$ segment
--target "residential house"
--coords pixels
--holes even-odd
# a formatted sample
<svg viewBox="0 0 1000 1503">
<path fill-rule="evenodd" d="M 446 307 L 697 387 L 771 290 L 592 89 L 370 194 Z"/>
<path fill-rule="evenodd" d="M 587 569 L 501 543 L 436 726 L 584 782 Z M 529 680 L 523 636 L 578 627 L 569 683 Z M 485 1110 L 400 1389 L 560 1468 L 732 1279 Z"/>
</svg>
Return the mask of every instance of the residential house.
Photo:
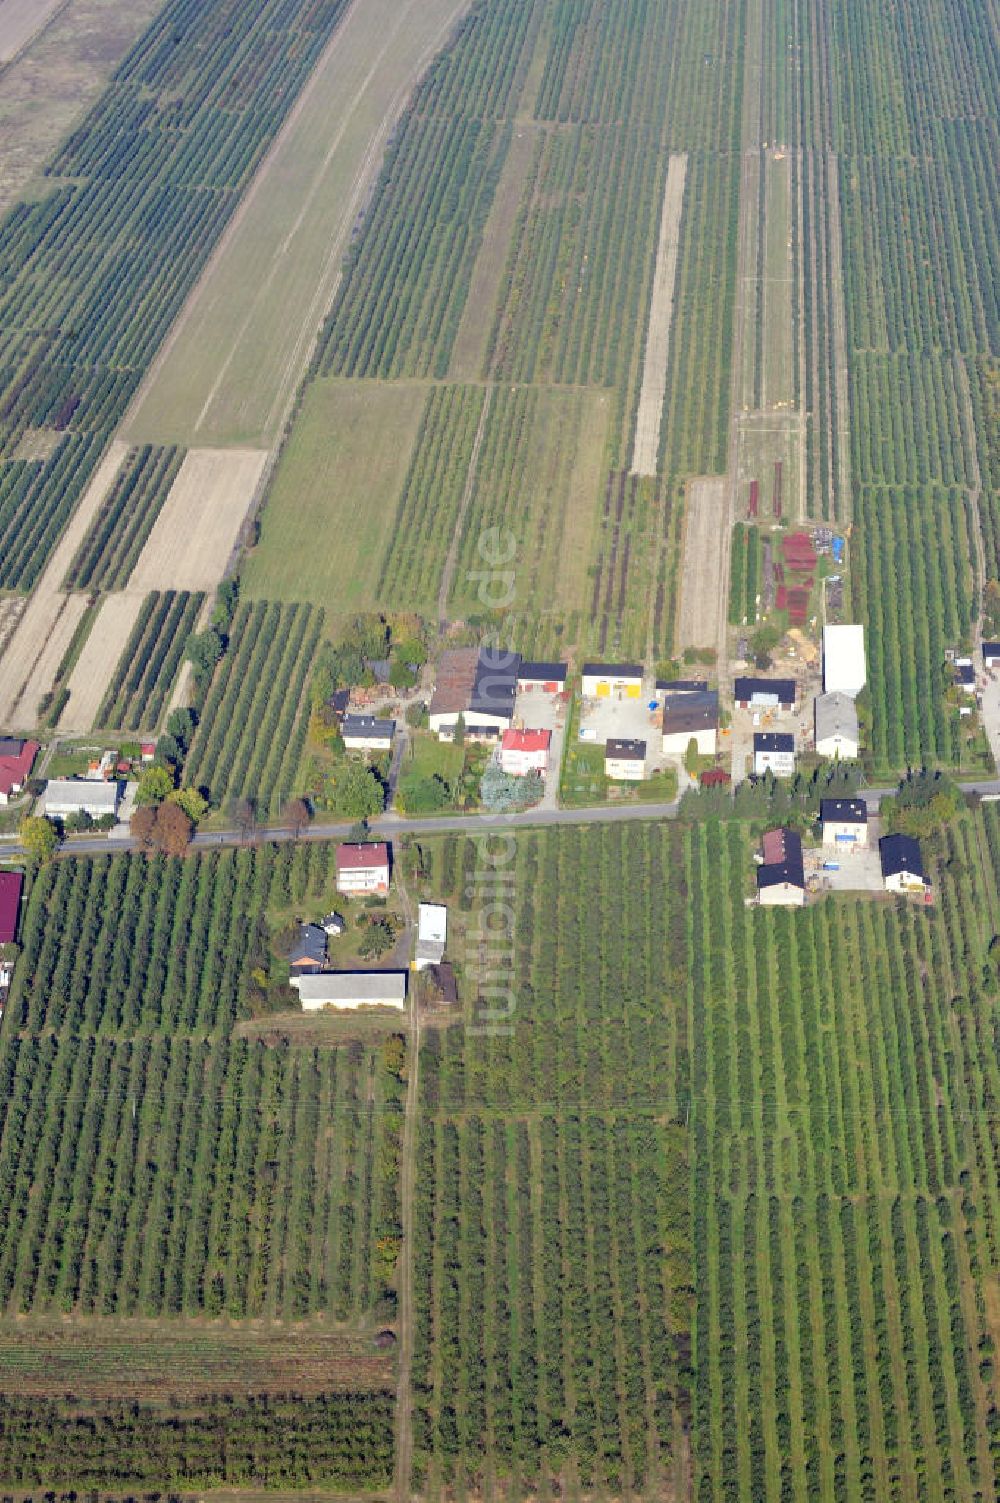
<svg viewBox="0 0 1000 1503">
<path fill-rule="evenodd" d="M 967 657 L 955 658 L 953 671 L 955 685 L 966 694 L 974 695 L 976 686 L 974 669 L 971 658 Z"/>
<path fill-rule="evenodd" d="M 757 869 L 758 902 L 763 906 L 803 906 L 805 901 L 805 883 L 801 839 L 794 831 L 782 829 L 766 833 L 762 842 L 764 861 Z"/>
<path fill-rule="evenodd" d="M 817 696 L 814 702 L 815 748 L 819 755 L 833 759 L 852 760 L 857 758 L 859 750 L 859 724 L 856 706 L 853 699 L 841 692 Z"/>
<path fill-rule="evenodd" d="M 548 769 L 551 738 L 550 730 L 521 730 L 509 729 L 503 732 L 500 751 L 500 766 L 504 772 L 517 776 L 522 776 L 535 771 L 544 777 Z"/>
<path fill-rule="evenodd" d="M 415 955 L 415 965 L 418 972 L 431 965 L 439 965 L 444 956 L 447 934 L 447 909 L 445 905 L 421 902 L 418 909 L 418 931 Z"/>
<path fill-rule="evenodd" d="M 884 890 L 900 893 L 922 892 L 926 885 L 919 842 L 914 838 L 900 833 L 882 837 L 879 844 Z"/>
<path fill-rule="evenodd" d="M 769 679 L 741 676 L 734 680 L 734 696 L 737 706 L 742 709 L 780 709 L 784 711 L 793 711 L 796 700 L 796 685 L 794 679 Z"/>
<path fill-rule="evenodd" d="M 774 776 L 791 776 L 795 770 L 795 753 L 794 736 L 790 733 L 755 733 L 753 739 L 753 769 L 755 775 L 760 776 L 770 770 Z"/>
<path fill-rule="evenodd" d="M 328 972 L 313 975 L 293 976 L 289 984 L 298 992 L 303 1011 L 315 1011 L 327 1006 L 339 1009 L 352 1010 L 364 1007 L 388 1007 L 403 1011 L 406 997 L 406 973 L 397 971 Z"/>
<path fill-rule="evenodd" d="M 143 741 L 140 746 L 140 755 L 142 763 L 147 764 L 151 763 L 155 760 L 156 748 L 155 742 L 149 741 Z"/>
<path fill-rule="evenodd" d="M 608 738 L 605 748 L 605 777 L 617 781 L 642 781 L 645 776 L 645 769 L 647 748 L 646 741 L 620 738 Z"/>
<path fill-rule="evenodd" d="M 346 923 L 342 916 L 334 912 L 332 912 L 322 919 L 320 926 L 328 937 L 338 937 L 346 931 Z"/>
<path fill-rule="evenodd" d="M 564 691 L 567 677 L 567 665 L 557 662 L 521 662 L 518 672 L 517 692 L 540 692 L 552 694 Z"/>
<path fill-rule="evenodd" d="M 47 816 L 63 818 L 82 812 L 97 820 L 108 815 L 116 816 L 120 797 L 120 790 L 117 781 L 100 781 L 92 779 L 50 779 L 46 785 L 44 797 L 44 811 Z"/>
<path fill-rule="evenodd" d="M 341 733 L 345 748 L 352 750 L 387 750 L 391 749 L 395 728 L 395 722 L 389 719 L 379 719 L 369 715 L 345 715 L 341 723 Z"/>
<path fill-rule="evenodd" d="M 996 642 L 982 642 L 982 654 L 984 667 L 991 669 L 1000 666 L 1000 643 Z"/>
<path fill-rule="evenodd" d="M 823 845 L 839 848 L 854 848 L 866 846 L 868 841 L 868 811 L 865 802 L 859 799 L 822 799 L 820 807 Z"/>
<path fill-rule="evenodd" d="M 438 661 L 436 687 L 429 706 L 429 726 L 442 740 L 453 739 L 459 720 L 463 721 L 469 739 L 494 740 L 510 725 L 513 718 L 520 661 L 519 655 L 506 650 L 486 647 L 445 650 Z"/>
<path fill-rule="evenodd" d="M 293 975 L 303 975 L 315 973 L 322 969 L 326 961 L 327 934 L 324 928 L 310 923 L 301 923 L 289 956 L 290 969 Z"/>
<path fill-rule="evenodd" d="M 339 892 L 346 894 L 388 892 L 390 875 L 389 864 L 389 848 L 386 842 L 368 842 L 356 844 L 345 843 L 338 846 L 336 854 L 336 885 Z"/>
<path fill-rule="evenodd" d="M 655 683 L 656 694 L 700 694 L 708 690 L 708 680 L 661 680 L 657 679 Z"/>
<path fill-rule="evenodd" d="M 615 696 L 634 699 L 641 698 L 643 682 L 643 670 L 641 665 L 627 664 L 607 665 L 595 663 L 584 663 L 582 670 L 581 691 L 584 698 L 607 698 Z"/>
<path fill-rule="evenodd" d="M 826 693 L 843 693 L 854 699 L 866 683 L 866 665 L 863 626 L 854 624 L 828 625 L 823 628 L 823 686 Z"/>
<path fill-rule="evenodd" d="M 35 741 L 0 737 L 0 805 L 7 805 L 12 798 L 21 793 L 29 777 L 32 765 L 39 750 L 39 744 Z"/>
<path fill-rule="evenodd" d="M 705 689 L 668 692 L 664 700 L 662 716 L 662 750 L 665 755 L 682 755 L 687 751 L 690 741 L 695 740 L 700 755 L 714 755 L 717 748 L 719 707 L 717 691 Z"/>
</svg>

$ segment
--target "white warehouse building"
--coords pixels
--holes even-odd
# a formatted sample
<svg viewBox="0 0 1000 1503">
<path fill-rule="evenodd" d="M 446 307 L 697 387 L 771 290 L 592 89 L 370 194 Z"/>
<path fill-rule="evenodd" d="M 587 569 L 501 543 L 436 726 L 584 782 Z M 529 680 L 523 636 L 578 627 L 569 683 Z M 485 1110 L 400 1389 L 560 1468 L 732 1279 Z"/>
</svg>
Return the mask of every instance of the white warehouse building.
<svg viewBox="0 0 1000 1503">
<path fill-rule="evenodd" d="M 117 814 L 120 792 L 118 783 L 86 779 L 49 779 L 44 794 L 44 812 L 47 816 L 64 817 L 83 812 L 95 819 Z"/>
<path fill-rule="evenodd" d="M 385 1007 L 404 1010 L 406 995 L 406 972 L 370 972 L 327 972 L 293 977 L 289 984 L 298 992 L 303 1011 L 315 1011 L 327 1006 L 351 1010 L 366 1006 Z"/>
<path fill-rule="evenodd" d="M 823 630 L 823 680 L 825 693 L 842 693 L 854 699 L 866 684 L 866 668 L 863 626 L 854 624 L 825 626 Z"/>
</svg>

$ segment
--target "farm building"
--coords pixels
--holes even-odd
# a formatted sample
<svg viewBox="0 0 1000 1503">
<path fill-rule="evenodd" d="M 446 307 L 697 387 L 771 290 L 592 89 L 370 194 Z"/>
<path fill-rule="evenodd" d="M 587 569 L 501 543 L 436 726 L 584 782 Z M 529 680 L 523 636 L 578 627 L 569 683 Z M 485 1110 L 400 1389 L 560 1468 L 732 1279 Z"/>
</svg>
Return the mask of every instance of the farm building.
<svg viewBox="0 0 1000 1503">
<path fill-rule="evenodd" d="M 820 808 L 820 818 L 822 826 L 823 846 L 850 847 L 866 846 L 868 837 L 868 813 L 865 801 L 858 799 L 823 799 Z"/>
<path fill-rule="evenodd" d="M 859 725 L 856 707 L 852 698 L 843 693 L 831 693 L 817 696 L 814 702 L 815 736 L 815 749 L 819 755 L 833 759 L 850 760 L 858 757 L 859 745 Z"/>
<path fill-rule="evenodd" d="M 765 833 L 762 844 L 764 861 L 757 869 L 758 902 L 764 906 L 802 906 L 805 901 L 805 883 L 801 839 L 794 831 L 782 829 Z"/>
<path fill-rule="evenodd" d="M 955 660 L 954 667 L 954 680 L 956 687 L 969 694 L 975 694 L 975 674 L 971 658 L 964 657 Z"/>
<path fill-rule="evenodd" d="M 372 842 L 356 844 L 340 844 L 336 852 L 337 890 L 342 893 L 386 893 L 389 887 L 389 852 L 387 842 Z"/>
<path fill-rule="evenodd" d="M 110 815 L 116 815 L 120 796 L 118 782 L 108 782 L 91 779 L 50 779 L 46 786 L 44 798 L 45 815 L 56 817 L 66 817 L 83 811 L 95 819 Z"/>
<path fill-rule="evenodd" d="M 984 666 L 989 669 L 1000 666 L 1000 643 L 994 642 L 982 642 L 982 654 Z"/>
<path fill-rule="evenodd" d="M 922 891 L 926 885 L 919 842 L 914 838 L 900 833 L 882 837 L 879 844 L 884 890 L 902 893 Z"/>
<path fill-rule="evenodd" d="M 155 760 L 156 746 L 155 742 L 142 742 L 140 746 L 140 753 L 141 761 L 146 764 L 153 762 Z"/>
<path fill-rule="evenodd" d="M 352 750 L 390 750 L 395 730 L 395 722 L 389 719 L 378 719 L 373 716 L 361 715 L 345 715 L 341 724 L 341 733 L 345 748 Z"/>
<path fill-rule="evenodd" d="M 0 944 L 7 944 L 15 942 L 17 935 L 20 904 L 23 882 L 23 873 L 17 869 L 12 871 L 0 871 Z"/>
<path fill-rule="evenodd" d="M 514 776 L 523 776 L 531 772 L 537 772 L 544 776 L 548 769 L 551 737 L 550 730 L 519 730 L 509 729 L 503 732 L 500 751 L 500 764 L 503 771 Z"/>
<path fill-rule="evenodd" d="M 684 755 L 692 738 L 696 742 L 699 755 L 714 755 L 717 745 L 718 719 L 718 692 L 706 690 L 702 691 L 686 691 L 669 693 L 664 700 L 662 719 L 662 750 L 665 755 Z"/>
<path fill-rule="evenodd" d="M 421 902 L 418 911 L 418 931 L 415 956 L 416 969 L 420 971 L 431 965 L 437 965 L 442 961 L 446 945 L 447 931 L 447 909 L 445 905 Z"/>
<path fill-rule="evenodd" d="M 760 776 L 770 770 L 774 776 L 791 776 L 795 770 L 795 755 L 794 736 L 790 733 L 755 733 L 753 739 L 753 770 L 755 775 Z"/>
<path fill-rule="evenodd" d="M 823 684 L 825 693 L 841 692 L 854 699 L 866 683 L 866 668 L 863 625 L 828 625 L 823 628 Z"/>
<path fill-rule="evenodd" d="M 655 680 L 655 689 L 658 694 L 699 694 L 708 691 L 708 680 L 686 680 L 678 679 L 676 680 Z"/>
<path fill-rule="evenodd" d="M 333 692 L 326 702 L 327 706 L 338 723 L 342 722 L 347 713 L 350 699 L 350 689 L 342 688 Z"/>
<path fill-rule="evenodd" d="M 474 648 L 450 649 L 442 653 L 438 664 L 436 685 L 429 709 L 429 727 L 443 740 L 452 738 L 461 718 L 471 739 L 494 739 L 510 726 L 513 715 L 520 664 L 520 655 L 502 649 Z"/>
<path fill-rule="evenodd" d="M 289 956 L 290 968 L 293 974 L 303 975 L 313 973 L 321 970 L 326 960 L 326 951 L 327 935 L 324 927 L 308 923 L 301 923 Z"/>
<path fill-rule="evenodd" d="M 293 977 L 290 984 L 298 991 L 303 1011 L 318 1010 L 326 1006 L 351 1010 L 366 1006 L 404 1008 L 406 995 L 406 972 L 326 972 L 319 974 Z"/>
<path fill-rule="evenodd" d="M 594 663 L 583 664 L 581 690 L 583 698 L 608 698 L 614 696 L 637 699 L 642 696 L 643 672 L 641 665 L 606 665 Z"/>
<path fill-rule="evenodd" d="M 323 918 L 320 926 L 328 937 L 338 937 L 346 931 L 346 923 L 343 917 L 335 912 L 332 912 Z"/>
<path fill-rule="evenodd" d="M 740 709 L 779 708 L 784 711 L 790 711 L 794 709 L 796 698 L 796 688 L 795 681 L 790 679 L 776 679 L 772 680 L 754 677 L 737 677 L 734 682 L 734 699 Z"/>
<path fill-rule="evenodd" d="M 645 777 L 646 742 L 641 740 L 611 738 L 606 741 L 605 752 L 605 776 L 616 781 L 640 781 Z"/>
<path fill-rule="evenodd" d="M 2 738 L 0 742 L 0 805 L 5 805 L 15 796 L 21 792 L 29 776 L 34 759 L 39 749 L 39 745 L 36 741 Z"/>
<path fill-rule="evenodd" d="M 557 662 L 522 662 L 517 674 L 517 689 L 518 693 L 531 692 L 557 693 L 564 690 L 567 676 L 567 668 L 565 664 Z"/>
</svg>

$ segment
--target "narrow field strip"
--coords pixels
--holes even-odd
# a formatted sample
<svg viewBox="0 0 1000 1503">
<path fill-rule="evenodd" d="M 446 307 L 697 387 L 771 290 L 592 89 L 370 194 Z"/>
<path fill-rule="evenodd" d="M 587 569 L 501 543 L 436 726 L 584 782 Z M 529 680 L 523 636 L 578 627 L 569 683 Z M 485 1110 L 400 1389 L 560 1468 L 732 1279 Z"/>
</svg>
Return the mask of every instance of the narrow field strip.
<svg viewBox="0 0 1000 1503">
<path fill-rule="evenodd" d="M 188 451 L 128 581 L 129 590 L 175 589 L 210 590 L 219 584 L 234 549 L 268 457 L 265 451 L 196 449 Z"/>
<path fill-rule="evenodd" d="M 59 729 L 83 733 L 92 729 L 113 673 L 124 651 L 145 599 L 141 592 L 111 594 L 103 601 L 88 638 L 68 682 L 69 698 L 59 720 Z"/>
<path fill-rule="evenodd" d="M 671 154 L 665 184 L 658 245 L 647 331 L 642 383 L 637 414 L 632 466 L 632 473 L 650 476 L 657 474 L 661 423 L 666 390 L 671 328 L 674 306 L 674 293 L 687 167 L 687 153 Z"/>
</svg>

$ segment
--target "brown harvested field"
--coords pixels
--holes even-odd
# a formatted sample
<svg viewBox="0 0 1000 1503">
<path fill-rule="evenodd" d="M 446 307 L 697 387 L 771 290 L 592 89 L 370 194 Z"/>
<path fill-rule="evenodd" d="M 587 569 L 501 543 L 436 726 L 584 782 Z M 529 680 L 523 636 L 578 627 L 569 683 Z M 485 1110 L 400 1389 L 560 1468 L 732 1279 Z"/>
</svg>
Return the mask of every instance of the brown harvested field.
<svg viewBox="0 0 1000 1503">
<path fill-rule="evenodd" d="M 230 450 L 198 449 L 188 451 L 128 582 L 129 591 L 167 590 L 213 590 L 221 580 L 252 502 L 268 456 L 264 450 Z"/>
<path fill-rule="evenodd" d="M 464 382 L 475 381 L 482 375 L 486 352 L 513 230 L 532 159 L 541 142 L 539 129 L 520 124 L 515 131 L 501 175 L 475 264 L 468 294 L 453 348 L 449 379 Z"/>
<path fill-rule="evenodd" d="M 323 319 L 335 293 L 350 235 L 378 173 L 389 134 L 415 84 L 470 0 L 367 0 L 350 6 L 181 314 L 126 419 L 125 428 L 133 442 L 258 445 L 276 442 Z"/>
<path fill-rule="evenodd" d="M 0 0 L 0 43 L 4 36 L 4 15 L 10 11 L 6 46 L 12 45 L 24 22 L 13 22 L 15 11 L 50 16 L 45 28 L 31 27 L 35 34 L 17 57 L 0 71 L 0 214 L 29 187 L 48 192 L 54 185 L 36 177 L 78 118 L 95 102 L 112 71 L 162 6 L 164 0 L 68 0 L 61 5 L 50 0 Z M 5 56 L 0 46 L 0 63 Z"/>
<path fill-rule="evenodd" d="M 69 1392 L 88 1399 L 134 1399 L 171 1401 L 209 1393 L 292 1392 L 308 1395 L 345 1387 L 379 1388 L 394 1382 L 393 1354 L 376 1352 L 371 1335 L 325 1327 L 317 1322 L 290 1324 L 271 1322 L 233 1324 L 225 1321 L 172 1319 L 168 1321 L 85 1317 L 32 1316 L 0 1320 L 0 1366 L 4 1385 L 23 1395 L 49 1396 Z"/>
<path fill-rule="evenodd" d="M 388 1033 L 401 1031 L 400 1015 L 376 1014 L 353 1014 L 349 1016 L 335 1013 L 322 1014 L 295 1012 L 275 1013 L 259 1019 L 244 1020 L 237 1023 L 234 1032 L 235 1036 L 265 1043 L 270 1046 L 323 1047 L 337 1048 L 355 1040 L 370 1041 Z"/>
<path fill-rule="evenodd" d="M 638 407 L 632 465 L 632 473 L 650 476 L 657 474 L 661 420 L 666 387 L 675 282 L 687 163 L 687 153 L 677 153 L 670 156 L 664 192 L 658 248 L 650 304 L 641 389 Z"/>
<path fill-rule="evenodd" d="M 0 64 L 9 63 L 44 26 L 65 0 L 0 0 Z"/>
<path fill-rule="evenodd" d="M 38 723 L 40 702 L 52 687 L 57 669 L 72 640 L 76 628 L 87 608 L 87 596 L 38 591 L 31 598 L 15 634 L 0 663 L 0 721 L 6 730 L 30 730 Z"/>
<path fill-rule="evenodd" d="M 727 569 L 730 537 L 727 477 L 708 477 L 690 481 L 686 488 L 684 535 L 680 581 L 676 648 L 680 651 L 687 647 L 720 649 L 725 639 Z"/>
<path fill-rule="evenodd" d="M 92 728 L 105 691 L 137 618 L 145 597 L 142 592 L 121 592 L 106 596 L 68 681 L 69 697 L 59 721 L 59 730 L 84 733 Z"/>
</svg>

